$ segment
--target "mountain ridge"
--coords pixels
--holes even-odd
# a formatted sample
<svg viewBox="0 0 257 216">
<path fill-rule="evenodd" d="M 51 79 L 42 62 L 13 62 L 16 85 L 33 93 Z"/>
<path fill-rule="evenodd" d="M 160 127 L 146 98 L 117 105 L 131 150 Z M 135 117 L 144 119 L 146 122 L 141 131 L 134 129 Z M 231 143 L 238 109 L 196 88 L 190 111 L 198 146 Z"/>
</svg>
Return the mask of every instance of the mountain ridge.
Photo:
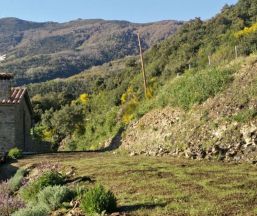
<svg viewBox="0 0 257 216">
<path fill-rule="evenodd" d="M 101 64 L 130 55 L 134 55 L 138 54 L 137 31 L 141 32 L 142 45 L 145 50 L 176 32 L 183 22 L 179 21 L 161 21 L 154 23 L 137 24 L 126 21 L 111 21 L 98 19 L 86 20 L 81 19 L 63 23 L 47 22 L 40 23 L 22 20 L 15 18 L 0 19 L 0 51 L 1 55 L 6 55 L 5 61 L 1 61 L 0 70 L 15 74 L 19 85 L 50 80 L 56 78 L 64 78 L 78 73 L 93 66 Z"/>
</svg>

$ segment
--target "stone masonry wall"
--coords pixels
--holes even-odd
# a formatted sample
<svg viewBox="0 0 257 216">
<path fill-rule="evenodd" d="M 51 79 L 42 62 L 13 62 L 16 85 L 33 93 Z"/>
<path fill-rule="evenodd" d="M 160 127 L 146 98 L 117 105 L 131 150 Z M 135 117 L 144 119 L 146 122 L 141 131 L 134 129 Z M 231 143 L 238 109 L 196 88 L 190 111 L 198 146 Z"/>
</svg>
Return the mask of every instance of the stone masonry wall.
<svg viewBox="0 0 257 216">
<path fill-rule="evenodd" d="M 9 149 L 14 147 L 15 145 L 15 116 L 14 114 L 15 110 L 15 106 L 11 105 L 3 105 L 1 106 L 0 107 L 0 151 L 3 150 L 7 151 Z"/>
<path fill-rule="evenodd" d="M 30 113 L 24 98 L 23 98 L 21 102 L 16 106 L 15 113 L 16 122 L 15 127 L 16 134 L 15 141 L 17 147 L 24 150 L 25 151 L 31 151 L 32 147 L 33 149 L 30 133 L 30 131 L 32 124 L 31 114 Z"/>
</svg>

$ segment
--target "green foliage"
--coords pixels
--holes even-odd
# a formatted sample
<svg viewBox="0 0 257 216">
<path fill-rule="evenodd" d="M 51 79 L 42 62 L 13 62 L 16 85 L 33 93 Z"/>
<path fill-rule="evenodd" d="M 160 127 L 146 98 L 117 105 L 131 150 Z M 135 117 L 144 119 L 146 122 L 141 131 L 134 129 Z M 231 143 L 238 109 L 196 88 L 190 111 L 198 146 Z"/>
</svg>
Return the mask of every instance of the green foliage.
<svg viewBox="0 0 257 216">
<path fill-rule="evenodd" d="M 256 28 L 257 16 L 257 0 L 240 0 L 236 5 L 230 6 L 226 5 L 218 15 L 207 21 L 197 18 L 186 23 L 172 36 L 162 42 L 155 45 L 145 53 L 146 74 L 151 98 L 146 100 L 144 96 L 142 77 L 140 70 L 140 66 L 134 57 L 129 57 L 93 68 L 71 78 L 32 85 L 30 87 L 36 112 L 37 123 L 36 132 L 37 138 L 53 143 L 57 149 L 60 142 L 64 143 L 64 149 L 75 150 L 85 150 L 101 148 L 104 142 L 114 137 L 121 126 L 130 122 L 154 108 L 162 106 L 174 106 L 189 110 L 195 104 L 202 103 L 224 89 L 232 79 L 233 70 L 221 69 L 235 58 L 235 45 L 239 56 L 249 55 L 257 50 Z M 81 108 L 81 104 L 71 103 L 78 100 L 79 96 L 84 93 L 89 95 L 87 106 L 83 106 L 83 114 Z M 131 40 L 136 39 L 131 32 L 127 32 L 121 41 L 127 40 L 135 45 Z M 107 49 L 103 49 L 102 56 L 105 62 L 111 59 Z M 41 58 L 35 57 L 34 61 L 50 62 L 48 58 L 45 56 Z M 242 37 L 235 37 L 236 33 L 245 31 L 249 32 Z M 208 56 L 210 56 L 212 66 L 208 68 Z M 87 45 L 81 44 L 79 49 L 84 49 Z M 113 35 L 116 40 L 121 35 Z M 31 58 L 24 62 L 34 62 Z M 126 96 L 125 101 L 122 101 L 122 96 Z M 64 62 L 64 69 L 66 64 L 66 56 Z M 132 88 L 132 93 L 127 91 Z M 120 47 L 119 43 L 114 47 Z M 187 71 L 190 66 L 191 70 Z"/>
<path fill-rule="evenodd" d="M 22 156 L 22 151 L 16 147 L 11 149 L 10 149 L 8 153 L 8 157 L 12 159 L 20 159 Z"/>
<path fill-rule="evenodd" d="M 37 200 L 36 202 L 43 206 L 44 206 L 51 211 L 57 210 L 61 205 L 63 202 L 67 202 L 71 200 L 73 197 L 73 193 L 67 187 L 63 186 L 48 186 L 38 193 L 36 199 Z"/>
<path fill-rule="evenodd" d="M 27 207 L 18 211 L 13 214 L 15 216 L 48 216 L 52 211 L 56 210 L 61 207 L 62 203 L 70 201 L 73 197 L 74 193 L 66 187 L 64 186 L 47 186 L 40 191 L 36 194 L 35 199 L 28 203 Z"/>
<path fill-rule="evenodd" d="M 92 189 L 91 189 L 87 192 L 85 194 L 82 201 L 82 208 L 85 213 L 92 214 L 97 213 L 99 214 L 105 211 L 109 213 L 110 213 L 116 210 L 117 206 L 116 201 L 116 199 L 114 195 L 111 191 L 106 191 L 103 186 L 99 185 Z"/>
<path fill-rule="evenodd" d="M 63 107 L 58 111 L 54 112 L 53 109 L 49 109 L 51 110 L 45 112 L 45 113 L 42 117 L 42 122 L 45 127 L 44 129 L 43 136 L 42 138 L 47 141 L 51 141 L 54 144 L 53 149 L 57 149 L 59 142 L 61 142 L 65 137 L 70 136 L 76 131 L 81 132 L 84 121 L 85 116 L 84 113 L 84 108 L 82 104 L 70 104 L 72 105 L 67 105 Z"/>
<path fill-rule="evenodd" d="M 137 107 L 139 103 L 139 100 L 137 95 L 134 91 L 132 87 L 129 87 L 126 92 L 122 95 L 121 99 L 122 105 L 122 111 L 121 115 L 122 121 L 124 124 L 128 124 L 135 118 L 134 114 Z"/>
<path fill-rule="evenodd" d="M 214 69 L 208 69 L 197 72 L 195 71 L 189 71 L 184 75 L 175 79 L 166 85 L 163 90 L 160 94 L 159 98 L 157 99 L 161 106 L 166 106 L 168 105 L 180 107 L 186 110 L 190 109 L 194 104 L 199 104 L 203 102 L 210 97 L 214 96 L 225 87 L 227 83 L 231 82 L 233 70 L 213 68 Z"/>
<path fill-rule="evenodd" d="M 39 192 L 45 188 L 49 186 L 62 185 L 64 182 L 64 176 L 63 176 L 59 173 L 55 171 L 51 171 L 44 173 L 44 174 L 34 181 L 28 184 L 26 187 L 22 188 L 21 192 L 21 196 L 24 200 L 28 202 L 28 201 L 35 200 L 36 197 Z"/>
<path fill-rule="evenodd" d="M 246 123 L 252 119 L 257 116 L 257 111 L 253 109 L 245 109 L 241 111 L 231 118 L 234 120 L 240 123 Z"/>
<path fill-rule="evenodd" d="M 32 205 L 25 208 L 19 210 L 12 214 L 12 216 L 48 216 L 50 212 L 49 211 L 46 207 L 46 206 L 38 204 L 36 205 Z"/>
<path fill-rule="evenodd" d="M 22 182 L 22 181 L 24 177 L 27 173 L 27 170 L 22 168 L 21 168 L 19 169 L 18 169 L 16 173 L 8 182 L 9 187 L 12 192 L 14 192 L 18 190 L 19 190 L 20 186 L 21 188 Z"/>
</svg>

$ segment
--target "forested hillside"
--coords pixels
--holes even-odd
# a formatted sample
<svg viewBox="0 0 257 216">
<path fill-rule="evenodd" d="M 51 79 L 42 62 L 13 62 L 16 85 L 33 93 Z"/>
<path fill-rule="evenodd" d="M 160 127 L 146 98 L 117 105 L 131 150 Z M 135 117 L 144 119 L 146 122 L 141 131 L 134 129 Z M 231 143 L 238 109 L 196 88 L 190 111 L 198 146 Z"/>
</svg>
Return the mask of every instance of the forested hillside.
<svg viewBox="0 0 257 216">
<path fill-rule="evenodd" d="M 256 78 L 254 69 L 249 75 L 243 74 L 248 71 L 242 69 L 244 62 L 250 68 L 255 66 L 255 56 L 251 61 L 246 59 L 248 55 L 256 53 L 257 37 L 256 23 L 257 19 L 257 0 L 240 0 L 235 6 L 225 6 L 220 14 L 207 21 L 203 21 L 197 18 L 183 25 L 177 33 L 161 43 L 154 46 L 145 53 L 148 88 L 147 98 L 144 97 L 140 65 L 137 57 L 131 57 L 109 63 L 99 67 L 95 67 L 69 79 L 58 80 L 30 86 L 38 124 L 35 131 L 35 135 L 38 140 L 43 140 L 53 143 L 56 148 L 75 150 L 100 148 L 114 141 L 116 145 L 120 138 L 120 133 L 130 125 L 129 130 L 123 136 L 125 142 L 131 142 L 126 135 L 140 133 L 139 129 L 143 130 L 147 125 L 143 119 L 144 124 L 134 132 L 128 132 L 133 130 L 133 123 L 152 110 L 170 107 L 175 111 L 169 112 L 159 112 L 172 117 L 173 113 L 184 116 L 179 124 L 180 131 L 194 131 L 193 128 L 201 128 L 203 134 L 205 134 L 205 127 L 201 127 L 205 120 L 214 126 L 221 123 L 213 121 L 209 108 L 201 108 L 199 116 L 194 107 L 200 106 L 214 97 L 221 98 L 224 93 L 227 101 L 237 101 L 233 107 L 233 111 L 224 113 L 222 111 L 217 116 L 227 115 L 227 118 L 222 118 L 222 124 L 229 125 L 239 124 L 237 131 L 248 123 L 256 121 L 256 107 L 251 105 L 256 104 Z M 240 85 L 240 76 L 246 76 L 248 80 L 243 83 L 249 87 L 237 99 L 233 98 Z M 181 134 L 183 143 L 176 143 L 176 148 L 186 149 L 191 137 Z M 228 129 L 228 133 L 221 137 L 220 144 L 225 145 L 235 144 L 230 135 Z M 209 139 L 202 138 L 202 143 L 192 141 L 191 146 L 201 144 L 205 146 L 211 146 L 216 142 L 206 143 Z M 173 140 L 178 134 L 166 136 L 165 145 L 174 145 Z M 156 123 L 156 127 L 151 130 L 162 131 L 163 124 Z M 233 105 L 221 103 L 221 110 Z M 149 140 L 149 146 L 159 140 Z M 240 58 L 236 60 L 235 48 Z M 153 121 L 159 119 L 157 114 Z M 147 147 L 140 149 L 146 151 Z M 153 132 L 146 130 L 149 134 Z"/>
<path fill-rule="evenodd" d="M 138 53 L 137 31 L 141 32 L 143 48 L 146 49 L 173 34 L 182 24 L 182 22 L 171 21 L 167 21 L 145 24 L 136 24 L 123 21 L 87 20 L 78 20 L 65 23 L 55 23 L 51 22 L 43 23 L 37 23 L 25 21 L 13 18 L 0 19 L 0 55 L 6 55 L 6 59 L 0 63 L 0 70 L 16 74 L 16 80 L 18 85 L 34 82 L 38 82 L 50 80 L 56 78 L 64 78 L 78 73 L 95 65 L 100 65 L 109 61 Z"/>
</svg>

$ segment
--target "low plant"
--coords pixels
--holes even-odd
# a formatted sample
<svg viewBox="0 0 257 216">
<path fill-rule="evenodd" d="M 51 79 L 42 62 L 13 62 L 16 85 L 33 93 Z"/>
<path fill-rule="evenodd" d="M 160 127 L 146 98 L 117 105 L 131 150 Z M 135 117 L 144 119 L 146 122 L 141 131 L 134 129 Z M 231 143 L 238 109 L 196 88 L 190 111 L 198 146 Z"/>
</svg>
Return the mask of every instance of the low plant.
<svg viewBox="0 0 257 216">
<path fill-rule="evenodd" d="M 45 188 L 40 192 L 39 192 L 36 198 L 37 203 L 39 203 L 42 205 L 46 206 L 46 208 L 52 211 L 56 210 L 60 207 L 63 202 L 66 202 L 71 201 L 74 195 L 74 194 L 70 189 L 65 186 L 49 186 Z"/>
<path fill-rule="evenodd" d="M 22 168 L 20 168 L 16 173 L 8 182 L 8 184 L 10 188 L 11 192 L 15 192 L 15 191 L 19 190 L 20 186 L 21 188 L 22 182 L 22 181 L 27 172 L 27 170 Z"/>
<path fill-rule="evenodd" d="M 7 182 L 4 182 L 0 183 L 0 216 L 8 216 L 19 209 L 24 207 L 24 203 L 17 197 L 11 196 L 11 191 L 9 186 Z"/>
<path fill-rule="evenodd" d="M 99 185 L 94 188 L 90 189 L 89 191 L 85 193 L 84 197 L 82 199 L 82 203 L 81 203 L 83 211 L 88 214 L 93 214 L 97 213 L 100 214 L 105 211 L 105 212 L 110 213 L 116 210 L 117 206 L 117 201 L 114 195 L 111 191 L 105 189 L 102 185 Z"/>
<path fill-rule="evenodd" d="M 10 149 L 8 153 L 8 158 L 16 160 L 16 159 L 20 159 L 22 156 L 22 151 L 16 147 L 11 149 Z"/>
<path fill-rule="evenodd" d="M 44 173 L 44 174 L 34 181 L 30 183 L 25 187 L 21 190 L 21 196 L 24 200 L 28 202 L 28 201 L 35 200 L 36 196 L 39 192 L 40 191 L 49 186 L 59 185 L 63 185 L 65 180 L 63 175 L 62 175 L 56 171 L 51 171 Z"/>
<path fill-rule="evenodd" d="M 34 205 L 31 205 L 25 208 L 19 210 L 12 214 L 12 216 L 48 216 L 50 212 L 49 209 L 48 209 L 43 205 L 37 204 L 39 205 L 32 206 Z"/>
<path fill-rule="evenodd" d="M 202 103 L 209 98 L 215 96 L 219 92 L 223 90 L 233 79 L 233 73 L 236 71 L 232 68 L 228 69 L 213 68 L 211 69 L 206 69 L 198 72 L 194 71 L 188 71 L 182 76 L 172 80 L 171 82 L 167 84 L 158 96 L 157 101 L 158 99 L 158 104 L 164 107 L 169 105 L 170 106 L 174 106 L 182 108 L 185 110 L 189 110 L 193 105 Z"/>
</svg>

